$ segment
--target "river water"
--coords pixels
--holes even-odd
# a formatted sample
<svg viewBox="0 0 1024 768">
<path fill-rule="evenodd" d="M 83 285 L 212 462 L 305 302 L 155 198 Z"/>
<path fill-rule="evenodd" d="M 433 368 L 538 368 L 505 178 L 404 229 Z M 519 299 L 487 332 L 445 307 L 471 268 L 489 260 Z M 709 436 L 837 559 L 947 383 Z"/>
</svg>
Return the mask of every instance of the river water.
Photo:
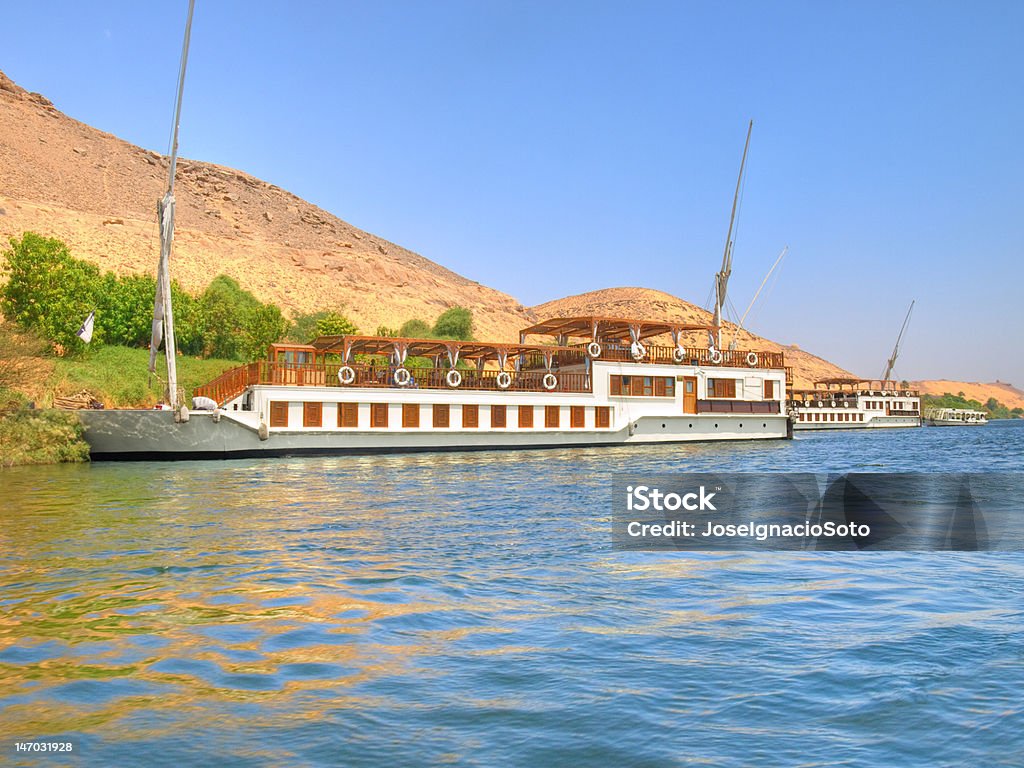
<svg viewBox="0 0 1024 768">
<path fill-rule="evenodd" d="M 1024 471 L 1024 421 L 983 427 L 797 434 L 795 441 L 582 450 L 182 463 L 106 464 L 23 468 L 0 472 L 0 765 L 222 766 L 437 765 L 482 766 L 1024 766 L 1024 553 L 662 553 L 614 551 L 610 538 L 611 474 L 617 471 Z M 25 755 L 14 741 L 53 737 L 74 744 L 71 755 Z"/>
</svg>

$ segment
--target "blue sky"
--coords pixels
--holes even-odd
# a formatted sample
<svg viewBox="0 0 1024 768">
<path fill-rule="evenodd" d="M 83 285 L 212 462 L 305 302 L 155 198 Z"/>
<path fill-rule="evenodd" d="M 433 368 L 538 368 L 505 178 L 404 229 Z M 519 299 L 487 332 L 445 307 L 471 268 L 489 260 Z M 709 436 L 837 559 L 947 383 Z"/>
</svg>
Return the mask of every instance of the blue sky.
<svg viewBox="0 0 1024 768">
<path fill-rule="evenodd" d="M 751 330 L 781 342 L 798 344 L 863 375 L 879 376 L 911 299 L 918 300 L 896 372 L 906 378 L 1002 379 L 1023 387 L 1024 179 L 1020 137 L 1024 137 L 1024 4 L 1017 2 L 367 2 L 266 3 L 198 0 L 181 135 L 182 155 L 243 169 L 306 198 L 348 221 L 530 304 L 603 287 L 633 284 L 658 288 L 703 305 L 720 262 L 747 121 L 755 120 L 735 253 L 731 300 L 741 313 L 779 251 L 791 249 L 772 288 L 747 319 Z M 69 115 L 145 147 L 166 152 L 186 1 L 18 4 L 6 8 L 0 68 L 25 88 L 42 92 Z"/>
</svg>

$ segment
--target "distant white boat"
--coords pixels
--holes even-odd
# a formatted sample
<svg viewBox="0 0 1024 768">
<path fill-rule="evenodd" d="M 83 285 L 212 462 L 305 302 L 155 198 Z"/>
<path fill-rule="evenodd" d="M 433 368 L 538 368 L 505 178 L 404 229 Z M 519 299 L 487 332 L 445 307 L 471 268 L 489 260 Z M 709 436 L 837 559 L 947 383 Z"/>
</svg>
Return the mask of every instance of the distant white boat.
<svg viewBox="0 0 1024 768">
<path fill-rule="evenodd" d="M 941 408 L 926 409 L 924 421 L 927 426 L 980 426 L 988 423 L 987 413 L 980 411 L 964 409 Z"/>
<path fill-rule="evenodd" d="M 920 394 L 915 390 L 901 389 L 898 382 L 886 380 L 860 381 L 856 379 L 837 378 L 818 381 L 812 389 L 790 391 L 789 408 L 795 419 L 794 430 L 921 427 Z"/>
</svg>

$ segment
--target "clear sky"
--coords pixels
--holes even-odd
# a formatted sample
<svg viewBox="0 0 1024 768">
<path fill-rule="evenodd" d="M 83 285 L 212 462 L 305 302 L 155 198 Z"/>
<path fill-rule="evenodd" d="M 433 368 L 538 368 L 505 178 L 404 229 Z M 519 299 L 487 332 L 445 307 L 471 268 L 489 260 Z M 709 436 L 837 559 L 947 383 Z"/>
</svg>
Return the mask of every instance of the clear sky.
<svg viewBox="0 0 1024 768">
<path fill-rule="evenodd" d="M 903 378 L 1001 379 L 1024 387 L 1024 161 L 1024 2 L 557 2 L 465 0 L 284 3 L 198 0 L 181 133 L 182 155 L 242 169 L 304 197 L 352 223 L 530 304 L 604 287 L 642 284 L 704 305 L 720 262 L 747 121 L 755 121 L 736 245 L 731 299 L 741 314 L 779 251 L 790 249 L 770 292 L 751 313 L 750 329 L 782 343 L 797 343 L 863 375 L 880 375 L 911 299 L 918 300 L 896 371 Z M 166 152 L 186 2 L 7 3 L 0 67 L 23 87 L 46 94 L 62 112 L 142 146 Z"/>
</svg>

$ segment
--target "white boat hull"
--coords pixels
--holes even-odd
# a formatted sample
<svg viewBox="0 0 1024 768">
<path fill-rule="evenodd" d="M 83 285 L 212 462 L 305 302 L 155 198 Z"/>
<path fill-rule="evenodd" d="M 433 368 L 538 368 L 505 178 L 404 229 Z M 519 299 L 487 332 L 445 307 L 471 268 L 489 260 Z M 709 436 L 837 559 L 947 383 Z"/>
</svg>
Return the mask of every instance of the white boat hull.
<svg viewBox="0 0 1024 768">
<path fill-rule="evenodd" d="M 226 412 L 217 419 L 213 413 L 192 411 L 188 422 L 176 423 L 172 412 L 152 410 L 99 410 L 80 412 L 93 460 L 214 459 L 308 455 L 394 453 L 408 452 L 562 448 L 725 440 L 775 439 L 786 438 L 788 418 L 783 415 L 717 414 L 713 416 L 641 416 L 621 430 L 580 430 L 576 429 L 430 430 L 399 432 L 367 429 L 351 430 L 300 430 L 272 431 L 261 441 L 258 429 Z"/>
</svg>

